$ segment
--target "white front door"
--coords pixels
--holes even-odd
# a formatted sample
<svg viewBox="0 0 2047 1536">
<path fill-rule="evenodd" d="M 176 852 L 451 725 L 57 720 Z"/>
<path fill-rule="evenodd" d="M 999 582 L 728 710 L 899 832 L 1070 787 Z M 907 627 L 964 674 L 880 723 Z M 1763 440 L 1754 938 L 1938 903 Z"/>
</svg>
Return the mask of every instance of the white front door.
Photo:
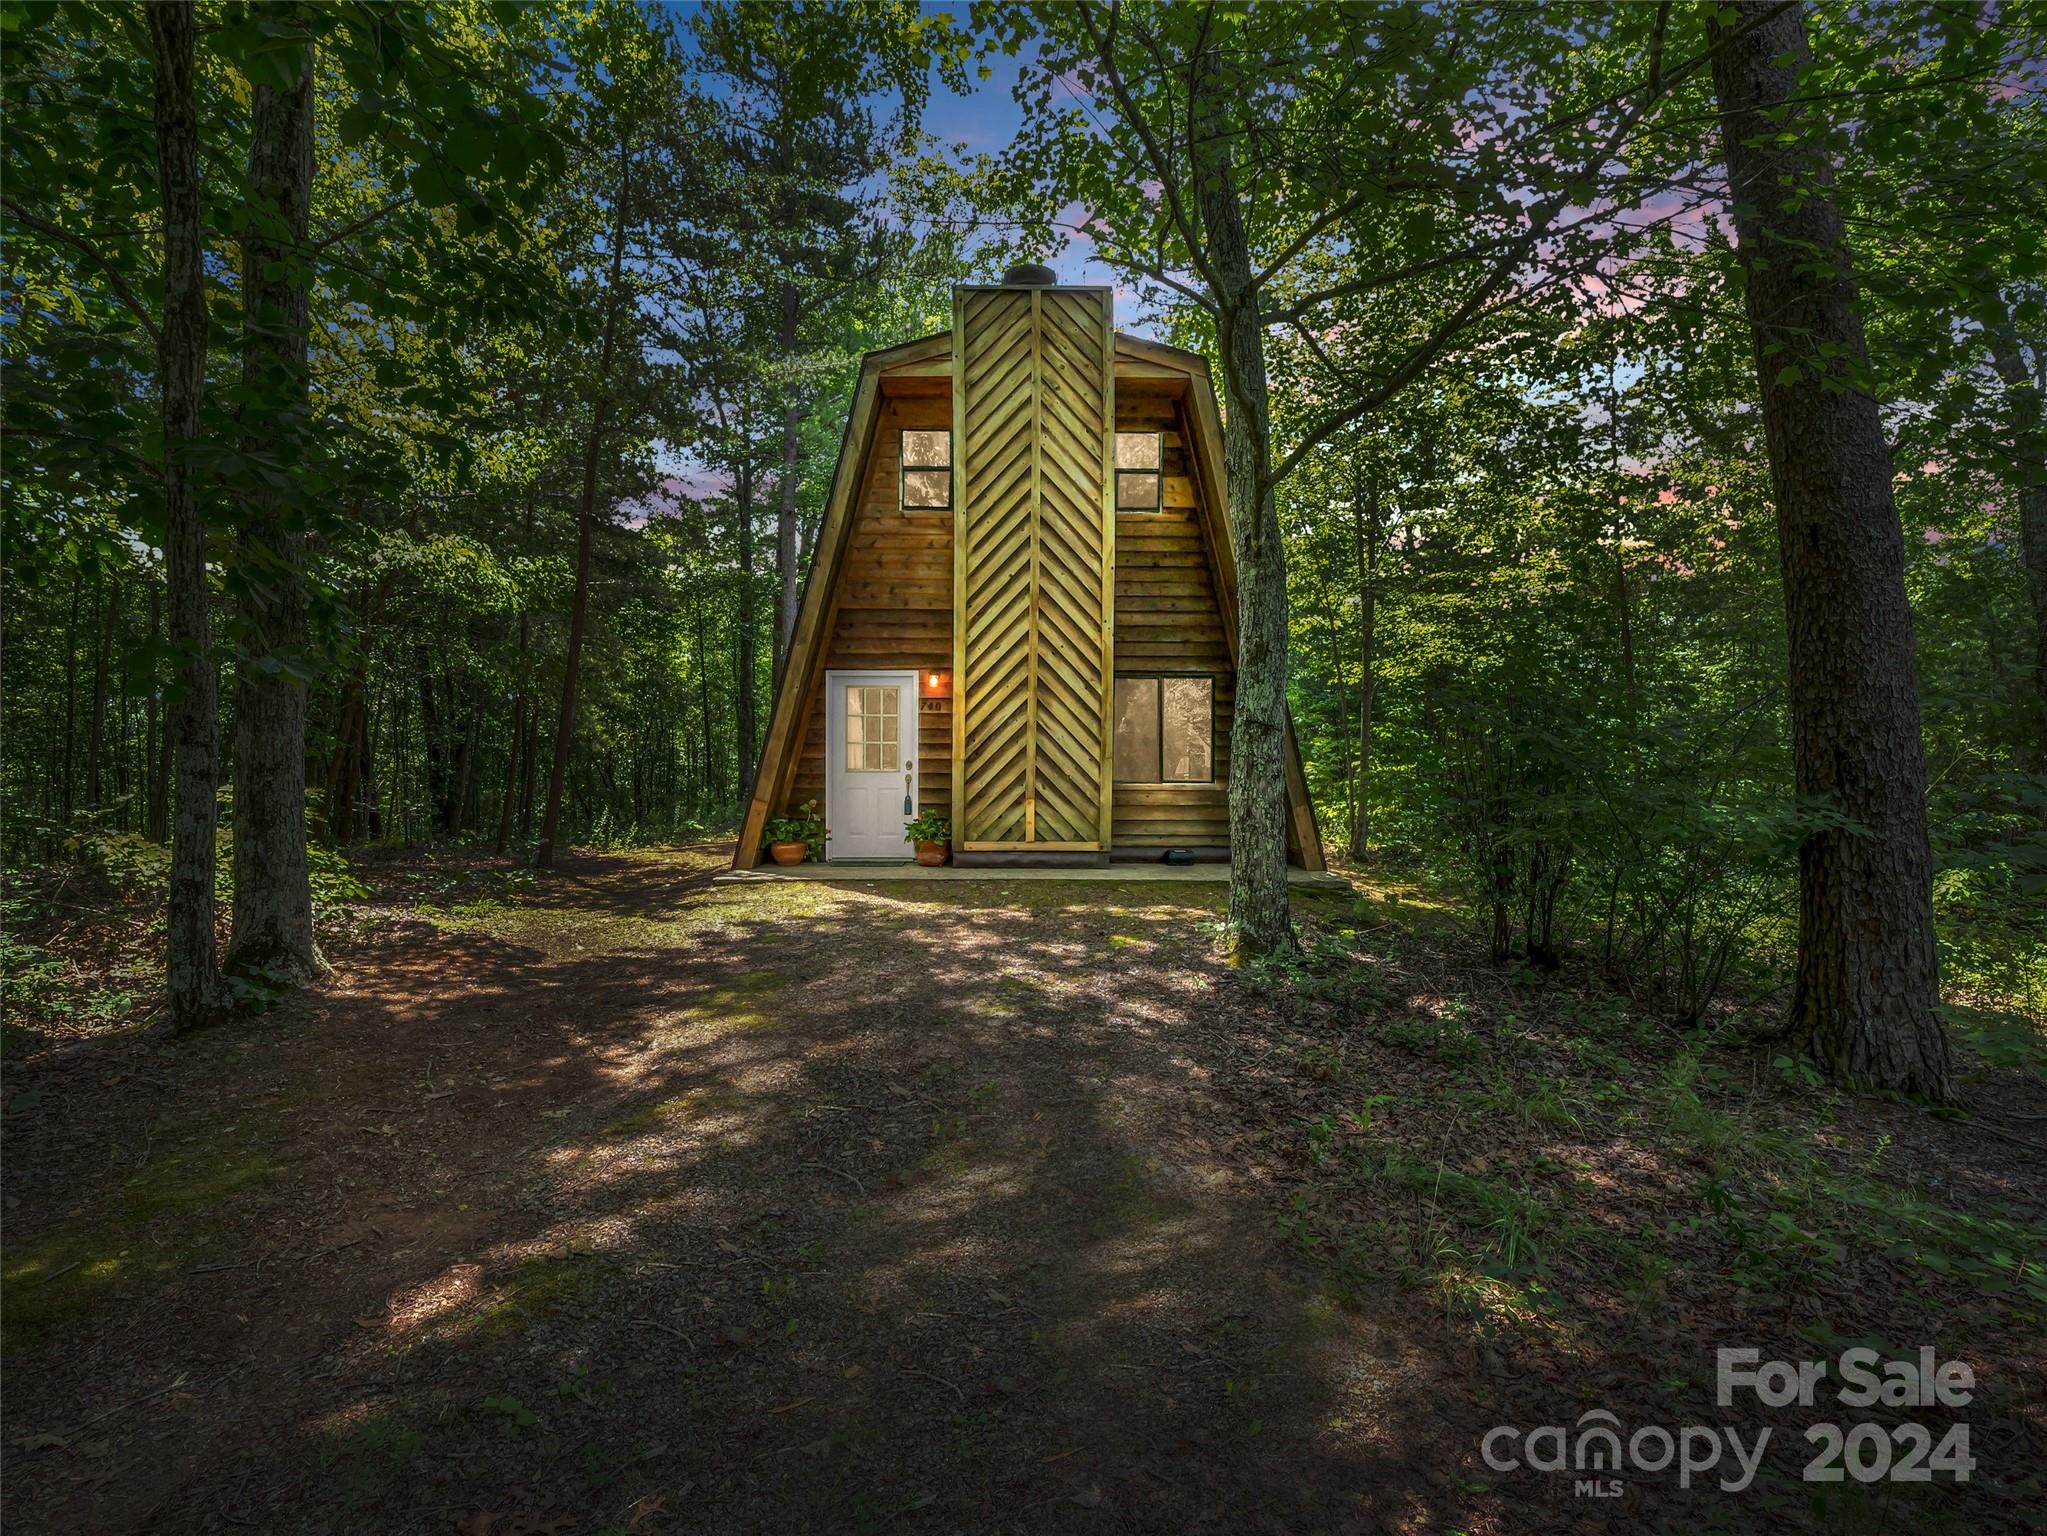
<svg viewBox="0 0 2047 1536">
<path fill-rule="evenodd" d="M 904 825 L 917 815 L 917 673 L 913 671 L 827 671 L 826 679 L 827 741 L 827 788 L 825 809 L 828 859 L 908 859 L 912 851 L 904 839 Z"/>
</svg>

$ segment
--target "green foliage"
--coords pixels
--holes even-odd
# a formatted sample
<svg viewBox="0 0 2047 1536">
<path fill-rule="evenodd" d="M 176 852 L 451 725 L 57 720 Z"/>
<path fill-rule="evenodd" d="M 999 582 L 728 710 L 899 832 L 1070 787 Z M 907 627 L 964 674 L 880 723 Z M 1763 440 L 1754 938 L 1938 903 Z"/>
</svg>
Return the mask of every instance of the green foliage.
<svg viewBox="0 0 2047 1536">
<path fill-rule="evenodd" d="M 765 824 L 762 837 L 762 847 L 777 843 L 802 843 L 806 851 L 806 858 L 821 862 L 825 855 L 828 830 L 821 817 L 819 802 L 813 799 L 801 805 L 798 816 L 770 818 Z"/>
<path fill-rule="evenodd" d="M 312 900 L 316 914 L 325 915 L 347 902 L 366 900 L 374 893 L 350 868 L 344 856 L 334 849 L 310 844 L 307 851 Z"/>
<path fill-rule="evenodd" d="M 62 968 L 62 962 L 43 948 L 20 937 L 20 930 L 31 909 L 31 903 L 24 897 L 11 894 L 0 902 L 0 1013 L 11 1019 L 18 1017 L 29 1004 L 39 1001 Z"/>
<path fill-rule="evenodd" d="M 923 842 L 944 843 L 950 840 L 952 828 L 949 817 L 942 812 L 927 807 L 914 819 L 906 823 L 904 835 L 906 842 Z"/>
</svg>

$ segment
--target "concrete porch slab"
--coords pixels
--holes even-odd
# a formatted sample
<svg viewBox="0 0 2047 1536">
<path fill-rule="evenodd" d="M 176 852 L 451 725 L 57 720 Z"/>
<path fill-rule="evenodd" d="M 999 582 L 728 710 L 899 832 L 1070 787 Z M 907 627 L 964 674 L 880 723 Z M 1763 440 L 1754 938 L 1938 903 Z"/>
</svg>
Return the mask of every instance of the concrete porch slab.
<svg viewBox="0 0 2047 1536">
<path fill-rule="evenodd" d="M 819 881 L 843 883 L 960 881 L 1004 884 L 1021 881 L 1093 883 L 1227 884 L 1230 866 L 1220 863 L 1173 866 L 1160 863 L 1120 863 L 1094 867 L 925 867 L 912 862 L 897 863 L 841 863 L 759 867 L 750 871 L 728 870 L 714 877 L 714 883 L 760 883 L 798 881 Z M 1336 874 L 1289 869 L 1290 888 L 1347 892 L 1354 887 Z"/>
</svg>

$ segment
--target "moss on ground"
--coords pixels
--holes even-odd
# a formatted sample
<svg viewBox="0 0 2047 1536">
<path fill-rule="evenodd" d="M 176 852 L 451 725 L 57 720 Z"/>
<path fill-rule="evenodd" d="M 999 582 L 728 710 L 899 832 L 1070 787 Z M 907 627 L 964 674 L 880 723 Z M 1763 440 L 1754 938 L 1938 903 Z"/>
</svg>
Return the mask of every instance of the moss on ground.
<svg viewBox="0 0 2047 1536">
<path fill-rule="evenodd" d="M 777 1021 L 771 1003 L 784 984 L 783 978 L 772 970 L 757 969 L 715 984 L 697 995 L 685 1011 L 692 1020 L 743 1028 L 757 1028 L 771 1025 Z"/>
<path fill-rule="evenodd" d="M 0 1280 L 5 1286 L 4 1340 L 10 1351 L 32 1342 L 51 1326 L 84 1315 L 115 1294 L 159 1289 L 180 1279 L 225 1233 L 221 1210 L 234 1197 L 267 1183 L 280 1169 L 269 1150 L 209 1139 L 203 1131 L 196 1130 L 108 1195 L 87 1216 L 29 1236 L 9 1235 Z"/>
<path fill-rule="evenodd" d="M 570 1251 L 532 1255 L 515 1262 L 494 1284 L 486 1300 L 454 1322 L 449 1330 L 454 1336 L 499 1342 L 522 1334 L 556 1310 L 580 1300 L 593 1290 L 610 1266 L 597 1255 Z"/>
<path fill-rule="evenodd" d="M 685 1130 L 692 1120 L 701 1120 L 712 1114 L 756 1107 L 741 1094 L 720 1083 L 695 1088 L 650 1104 L 600 1125 L 598 1135 L 609 1138 L 629 1138 L 663 1130 Z"/>
</svg>

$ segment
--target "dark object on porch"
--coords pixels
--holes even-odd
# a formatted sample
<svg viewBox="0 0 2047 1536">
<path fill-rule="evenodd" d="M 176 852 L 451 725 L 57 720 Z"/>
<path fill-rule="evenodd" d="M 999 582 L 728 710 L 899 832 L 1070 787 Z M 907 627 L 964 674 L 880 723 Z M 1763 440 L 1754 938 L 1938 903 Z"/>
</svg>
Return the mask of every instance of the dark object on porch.
<svg viewBox="0 0 2047 1536">
<path fill-rule="evenodd" d="M 1116 844 L 1112 850 L 1112 861 L 1118 863 L 1161 863 L 1181 865 L 1202 865 L 1228 862 L 1231 854 L 1227 844 L 1182 845 L 1165 849 L 1137 844 Z"/>
</svg>

